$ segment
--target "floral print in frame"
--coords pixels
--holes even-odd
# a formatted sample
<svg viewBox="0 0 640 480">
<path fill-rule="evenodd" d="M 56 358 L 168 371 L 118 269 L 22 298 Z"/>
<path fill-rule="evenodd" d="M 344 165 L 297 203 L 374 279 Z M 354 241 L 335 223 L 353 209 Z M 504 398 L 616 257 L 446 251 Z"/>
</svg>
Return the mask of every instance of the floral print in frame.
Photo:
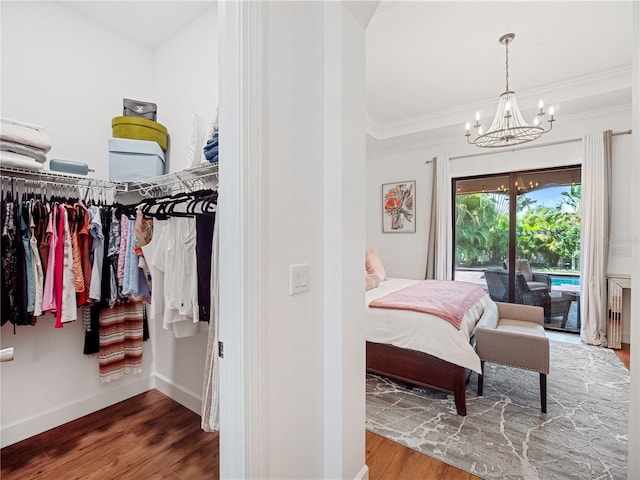
<svg viewBox="0 0 640 480">
<path fill-rule="evenodd" d="M 382 224 L 384 233 L 416 233 L 415 216 L 415 181 L 406 181 L 384 184 L 382 186 Z"/>
</svg>

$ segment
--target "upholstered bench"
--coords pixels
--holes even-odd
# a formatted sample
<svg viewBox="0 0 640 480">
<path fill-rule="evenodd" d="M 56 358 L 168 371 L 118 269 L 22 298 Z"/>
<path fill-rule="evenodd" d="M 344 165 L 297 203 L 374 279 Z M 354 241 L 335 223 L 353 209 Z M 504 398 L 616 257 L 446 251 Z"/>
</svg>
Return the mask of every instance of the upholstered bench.
<svg viewBox="0 0 640 480">
<path fill-rule="evenodd" d="M 544 329 L 544 311 L 542 307 L 496 302 L 498 313 L 497 318 L 490 319 L 485 314 L 476 329 L 476 351 L 481 360 L 482 374 L 478 374 L 478 395 L 482 396 L 484 376 L 484 362 L 489 362 L 534 371 L 540 373 L 541 405 L 541 412 L 546 413 L 547 407 L 546 378 L 549 371 L 549 342 Z"/>
</svg>

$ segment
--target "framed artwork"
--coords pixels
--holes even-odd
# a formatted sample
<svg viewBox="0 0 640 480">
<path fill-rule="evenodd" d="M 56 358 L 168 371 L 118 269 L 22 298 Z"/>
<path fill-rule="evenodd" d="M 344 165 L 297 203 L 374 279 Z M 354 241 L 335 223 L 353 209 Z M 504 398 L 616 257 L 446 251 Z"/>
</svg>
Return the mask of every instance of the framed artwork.
<svg viewBox="0 0 640 480">
<path fill-rule="evenodd" d="M 384 184 L 382 186 L 382 219 L 383 233 L 416 233 L 415 214 L 415 181 L 406 181 Z"/>
</svg>

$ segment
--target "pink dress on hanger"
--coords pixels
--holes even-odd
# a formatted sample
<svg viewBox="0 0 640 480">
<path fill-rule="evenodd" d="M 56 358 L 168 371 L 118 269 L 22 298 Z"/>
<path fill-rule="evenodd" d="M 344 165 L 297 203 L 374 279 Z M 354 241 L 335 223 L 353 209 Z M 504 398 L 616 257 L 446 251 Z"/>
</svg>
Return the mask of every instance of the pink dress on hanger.
<svg viewBox="0 0 640 480">
<path fill-rule="evenodd" d="M 43 291 L 42 312 L 48 312 L 55 311 L 57 305 L 55 291 L 55 271 L 56 269 L 55 254 L 57 246 L 57 229 L 58 209 L 56 203 L 51 208 L 46 234 L 48 238 L 49 249 L 48 253 L 44 287 Z"/>
<path fill-rule="evenodd" d="M 50 258 L 52 253 L 55 260 L 56 267 L 54 281 L 55 281 L 54 292 L 54 296 L 57 308 L 56 309 L 56 319 L 55 328 L 62 328 L 62 308 L 63 286 L 64 260 L 64 235 L 66 219 L 66 208 L 62 205 L 58 205 L 57 240 L 55 248 L 55 251 L 50 253 Z"/>
<path fill-rule="evenodd" d="M 75 321 L 77 316 L 76 286 L 74 268 L 74 258 L 72 242 L 72 238 L 69 220 L 69 213 L 66 207 L 62 207 L 64 210 L 63 224 L 64 230 L 62 239 L 63 249 L 63 259 L 62 292 L 62 307 L 58 310 L 61 310 L 61 322 L 65 323 Z"/>
</svg>

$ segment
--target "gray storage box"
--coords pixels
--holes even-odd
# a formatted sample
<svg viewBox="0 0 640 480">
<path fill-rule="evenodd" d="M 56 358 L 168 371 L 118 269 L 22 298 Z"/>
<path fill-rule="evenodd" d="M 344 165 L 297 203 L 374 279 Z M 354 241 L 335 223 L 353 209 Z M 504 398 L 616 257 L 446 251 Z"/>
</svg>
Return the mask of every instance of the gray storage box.
<svg viewBox="0 0 640 480">
<path fill-rule="evenodd" d="M 153 141 L 126 139 L 121 138 L 111 138 L 109 141 L 109 181 L 129 182 L 142 180 L 164 174 L 164 153 L 157 142 Z"/>
</svg>

